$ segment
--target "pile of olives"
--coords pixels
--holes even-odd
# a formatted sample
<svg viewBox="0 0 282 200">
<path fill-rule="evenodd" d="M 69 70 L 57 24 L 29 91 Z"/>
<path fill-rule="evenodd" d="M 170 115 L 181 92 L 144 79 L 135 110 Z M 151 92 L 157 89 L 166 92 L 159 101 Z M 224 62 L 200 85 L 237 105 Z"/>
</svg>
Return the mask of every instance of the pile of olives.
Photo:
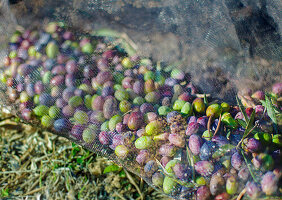
<svg viewBox="0 0 282 200">
<path fill-rule="evenodd" d="M 165 72 L 160 66 L 155 67 L 149 59 L 142 59 L 136 55 L 129 56 L 120 46 L 114 46 L 110 38 L 85 34 L 76 35 L 61 23 L 51 22 L 42 30 L 33 30 L 17 31 L 11 36 L 9 44 L 9 53 L 1 67 L 1 81 L 5 86 L 5 94 L 11 105 L 16 105 L 20 117 L 25 121 L 35 123 L 36 119 L 44 127 L 68 138 L 95 152 L 105 152 L 107 156 L 138 174 L 154 187 L 177 199 L 187 199 L 193 196 L 199 200 L 216 199 L 231 199 L 241 194 L 254 200 L 262 196 L 281 196 L 281 134 L 277 122 L 273 121 L 273 115 L 281 112 L 280 98 L 282 94 L 282 83 L 274 84 L 272 94 L 267 97 L 263 91 L 256 91 L 248 97 L 257 102 L 255 107 L 232 106 L 206 96 L 197 94 L 198 90 L 190 81 L 190 76 L 177 68 Z"/>
</svg>

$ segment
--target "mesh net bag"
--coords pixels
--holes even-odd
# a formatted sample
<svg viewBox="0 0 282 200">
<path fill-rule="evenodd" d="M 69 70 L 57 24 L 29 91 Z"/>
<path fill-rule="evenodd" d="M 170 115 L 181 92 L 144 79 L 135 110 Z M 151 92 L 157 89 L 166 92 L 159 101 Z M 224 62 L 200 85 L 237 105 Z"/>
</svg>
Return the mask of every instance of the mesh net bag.
<svg viewBox="0 0 282 200">
<path fill-rule="evenodd" d="M 186 1 L 182 0 L 150 1 L 92 1 L 66 0 L 9 1 L 2 0 L 0 6 L 0 68 L 1 72 L 0 93 L 0 106 L 28 123 L 48 130 L 55 134 L 65 137 L 91 151 L 106 157 L 143 178 L 149 185 L 176 199 L 236 199 L 245 198 L 255 199 L 268 197 L 281 198 L 281 96 L 282 91 L 281 74 L 281 3 L 265 1 Z M 270 93 L 258 90 L 263 88 Z"/>
</svg>

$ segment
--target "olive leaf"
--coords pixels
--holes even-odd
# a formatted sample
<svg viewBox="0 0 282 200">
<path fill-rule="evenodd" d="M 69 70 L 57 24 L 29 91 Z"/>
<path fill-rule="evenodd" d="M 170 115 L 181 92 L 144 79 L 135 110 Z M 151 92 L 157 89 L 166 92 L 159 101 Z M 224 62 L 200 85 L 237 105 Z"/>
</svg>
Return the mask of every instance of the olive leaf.
<svg viewBox="0 0 282 200">
<path fill-rule="evenodd" d="M 206 107 L 208 106 L 208 102 L 206 94 L 204 92 L 204 103 Z"/>
<path fill-rule="evenodd" d="M 222 157 L 223 155 L 229 152 L 233 149 L 237 147 L 235 146 L 230 144 L 226 144 L 222 146 L 218 149 L 218 150 L 213 153 L 212 158 L 215 159 Z"/>
<path fill-rule="evenodd" d="M 240 125 L 241 126 L 245 129 L 246 129 L 247 125 L 248 124 L 244 121 L 245 120 L 237 119 L 237 121 Z"/>
<path fill-rule="evenodd" d="M 242 142 L 249 134 L 249 133 L 253 131 L 255 127 L 254 125 L 255 115 L 255 110 L 253 110 L 253 111 L 248 122 L 244 132 L 243 136 L 241 140 L 238 144 L 237 147 L 239 147 Z"/>
<path fill-rule="evenodd" d="M 239 96 L 236 96 L 236 100 L 240 110 L 242 113 L 244 117 L 246 122 L 250 121 L 249 120 L 247 116 L 247 114 L 243 105 L 241 101 L 238 97 Z"/>
<path fill-rule="evenodd" d="M 277 127 L 277 120 L 273 104 L 272 104 L 270 99 L 269 98 L 267 94 L 265 96 L 265 103 L 268 116 L 270 117 L 274 124 L 274 126 L 276 133 L 278 132 Z"/>
</svg>

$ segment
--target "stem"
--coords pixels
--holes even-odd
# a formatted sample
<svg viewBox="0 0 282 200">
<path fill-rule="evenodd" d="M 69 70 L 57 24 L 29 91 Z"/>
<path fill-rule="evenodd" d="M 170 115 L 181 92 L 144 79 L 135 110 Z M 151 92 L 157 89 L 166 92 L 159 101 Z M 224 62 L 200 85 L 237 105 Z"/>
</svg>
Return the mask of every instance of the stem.
<svg viewBox="0 0 282 200">
<path fill-rule="evenodd" d="M 210 136 L 210 130 L 212 117 L 215 115 L 211 115 L 209 118 L 207 126 L 207 128 Z"/>
<path fill-rule="evenodd" d="M 249 165 L 247 160 L 244 154 L 243 150 L 241 150 L 241 153 L 249 170 L 252 177 L 255 182 L 258 183 L 256 179 L 250 166 Z"/>
<path fill-rule="evenodd" d="M 220 113 L 219 120 L 219 121 L 216 129 L 214 135 L 214 137 L 219 130 L 221 123 L 221 115 Z"/>
<path fill-rule="evenodd" d="M 258 122 L 256 122 L 256 123 L 252 129 L 250 129 L 250 130 L 245 137 L 243 137 L 237 145 L 236 148 L 239 148 L 240 145 L 247 136 L 258 126 Z"/>
<path fill-rule="evenodd" d="M 246 188 L 244 188 L 240 193 L 237 198 L 236 200 L 241 200 L 244 195 L 246 192 Z"/>
<path fill-rule="evenodd" d="M 192 168 L 192 178 L 195 183 L 195 173 L 194 162 L 193 158 L 191 154 L 191 152 L 188 147 L 189 146 L 186 146 L 187 156 L 187 158 Z"/>
</svg>

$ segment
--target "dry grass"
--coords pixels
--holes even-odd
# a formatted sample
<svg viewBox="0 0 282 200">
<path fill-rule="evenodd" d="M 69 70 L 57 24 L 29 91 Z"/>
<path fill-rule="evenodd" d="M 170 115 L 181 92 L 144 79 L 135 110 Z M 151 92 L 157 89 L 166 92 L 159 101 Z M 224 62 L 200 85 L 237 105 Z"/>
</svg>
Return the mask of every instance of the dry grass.
<svg viewBox="0 0 282 200">
<path fill-rule="evenodd" d="M 114 165 L 112 162 L 91 152 L 87 151 L 64 138 L 52 134 L 22 123 L 18 122 L 16 118 L 4 119 L 10 116 L 0 116 L 0 131 L 1 135 L 0 140 L 0 198 L 3 199 L 97 199 L 146 199 L 150 200 L 165 199 L 163 195 L 156 191 L 145 183 L 138 177 L 128 172 L 121 168 L 116 171 L 109 172 L 104 174 L 104 169 L 108 166 Z"/>
</svg>

